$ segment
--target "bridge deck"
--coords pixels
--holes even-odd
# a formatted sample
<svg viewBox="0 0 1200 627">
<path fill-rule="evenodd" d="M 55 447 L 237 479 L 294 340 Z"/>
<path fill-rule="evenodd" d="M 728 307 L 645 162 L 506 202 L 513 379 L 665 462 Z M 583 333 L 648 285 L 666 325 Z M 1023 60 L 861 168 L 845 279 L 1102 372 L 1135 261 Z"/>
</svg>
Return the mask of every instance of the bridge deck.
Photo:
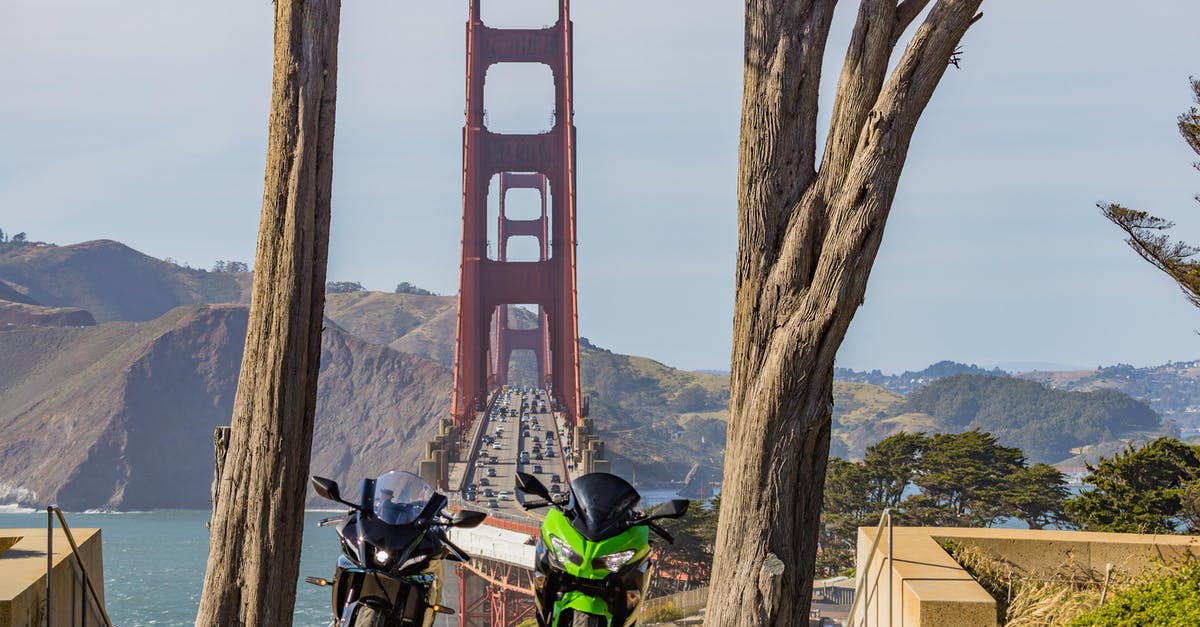
<svg viewBox="0 0 1200 627">
<path fill-rule="evenodd" d="M 536 529 L 541 510 L 526 512 L 520 505 L 521 496 L 515 491 L 515 474 L 519 471 L 533 474 L 552 490 L 566 491 L 572 459 L 567 453 L 574 437 L 563 423 L 564 414 L 553 411 L 551 394 L 543 390 L 527 391 L 515 388 L 495 392 L 487 409 L 479 414 L 467 442 L 479 444 L 477 450 L 470 451 L 463 462 L 452 463 L 448 470 L 450 490 L 453 496 L 468 502 L 463 505 L 485 511 L 493 518 L 528 524 L 529 528 Z M 528 462 L 521 461 L 521 453 L 528 453 Z M 475 498 L 470 499 L 472 485 Z M 484 438 L 495 440 L 489 444 Z"/>
</svg>

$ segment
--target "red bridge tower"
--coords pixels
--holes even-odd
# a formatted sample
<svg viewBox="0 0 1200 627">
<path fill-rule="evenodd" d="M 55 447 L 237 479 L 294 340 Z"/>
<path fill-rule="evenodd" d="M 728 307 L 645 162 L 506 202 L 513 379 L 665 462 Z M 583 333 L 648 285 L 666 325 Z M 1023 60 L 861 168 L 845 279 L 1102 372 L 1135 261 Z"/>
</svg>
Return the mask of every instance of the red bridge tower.
<svg viewBox="0 0 1200 627">
<path fill-rule="evenodd" d="M 466 119 L 463 135 L 463 230 L 453 407 L 454 425 L 463 433 L 486 402 L 490 386 L 506 382 L 508 358 L 513 350 L 530 349 L 537 353 L 541 383 L 549 382 L 557 401 L 564 404 L 569 427 L 576 424 L 581 414 L 576 283 L 575 144 L 572 103 L 572 26 L 569 16 L 569 0 L 560 0 L 558 19 L 553 26 L 541 29 L 494 29 L 482 23 L 478 0 L 471 0 L 467 26 Z M 497 63 L 543 63 L 551 69 L 555 88 L 554 126 L 547 132 L 534 134 L 505 134 L 489 132 L 484 121 L 484 83 L 488 68 Z M 500 176 L 500 204 L 509 188 L 533 188 L 542 191 L 543 218 L 532 220 L 508 220 L 501 209 L 497 260 L 488 259 L 487 200 L 492 176 Z M 539 236 L 541 255 L 538 261 L 507 261 L 507 238 L 520 235 Z M 508 304 L 538 305 L 541 328 L 534 330 L 508 329 Z M 547 190 L 550 198 L 548 214 L 545 207 Z M 496 346 L 490 341 L 495 328 Z"/>
</svg>

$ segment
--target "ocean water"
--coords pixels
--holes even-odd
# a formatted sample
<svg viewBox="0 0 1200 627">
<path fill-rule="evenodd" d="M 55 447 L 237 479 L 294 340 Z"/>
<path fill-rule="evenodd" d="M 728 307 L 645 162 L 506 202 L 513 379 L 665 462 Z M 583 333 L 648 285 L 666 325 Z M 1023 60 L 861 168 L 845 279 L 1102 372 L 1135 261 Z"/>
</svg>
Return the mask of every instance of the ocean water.
<svg viewBox="0 0 1200 627">
<path fill-rule="evenodd" d="M 115 625 L 122 627 L 193 625 L 198 606 L 208 552 L 207 510 L 164 510 L 160 511 L 111 513 L 66 513 L 66 520 L 72 528 L 102 528 L 106 608 Z M 302 547 L 300 575 L 331 577 L 340 550 L 333 527 L 317 528 L 316 521 L 333 514 L 327 511 L 306 511 Z M 294 625 L 301 627 L 324 627 L 331 621 L 330 590 L 306 584 L 301 581 L 297 585 Z M 46 527 L 46 513 L 0 505 L 0 528 Z M 677 498 L 671 490 L 644 490 L 643 506 Z M 451 573 L 447 573 L 444 589 L 448 596 L 458 592 Z M 438 625 L 458 624 L 447 617 L 441 616 Z M 452 608 L 458 599 L 446 598 Z"/>
<path fill-rule="evenodd" d="M 193 625 L 198 607 L 208 552 L 207 510 L 166 510 L 162 511 L 118 513 L 66 513 L 66 520 L 72 528 L 101 528 L 104 560 L 104 592 L 107 610 L 115 625 L 122 627 Z M 327 512 L 307 512 L 301 558 L 301 575 L 330 577 L 339 551 L 333 527 L 316 528 L 316 521 L 331 514 Z M 329 589 L 298 582 L 294 625 L 300 626 L 326 626 L 331 618 Z M 46 512 L 14 513 L 0 513 L 0 528 L 46 526 Z"/>
</svg>

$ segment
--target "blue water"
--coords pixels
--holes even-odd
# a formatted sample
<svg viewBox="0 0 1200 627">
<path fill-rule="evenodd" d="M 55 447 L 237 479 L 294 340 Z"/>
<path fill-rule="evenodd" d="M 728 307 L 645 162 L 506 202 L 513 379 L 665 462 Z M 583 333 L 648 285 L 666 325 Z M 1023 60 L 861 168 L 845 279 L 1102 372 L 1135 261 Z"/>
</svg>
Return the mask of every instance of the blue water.
<svg viewBox="0 0 1200 627">
<path fill-rule="evenodd" d="M 69 513 L 65 515 L 72 528 L 102 528 L 106 608 L 115 625 L 126 627 L 149 625 L 192 625 L 197 611 L 208 552 L 207 511 L 171 510 L 148 512 L 91 514 Z M 315 522 L 331 513 L 310 511 L 306 516 L 301 559 L 301 574 L 330 577 L 339 549 L 333 527 L 317 528 Z M 301 626 L 326 626 L 331 618 L 329 589 L 298 583 L 294 625 Z M 46 514 L 39 513 L 0 513 L 0 528 L 23 527 L 46 527 Z"/>
<path fill-rule="evenodd" d="M 139 627 L 145 625 L 193 625 L 198 607 L 208 552 L 207 510 L 165 510 L 161 511 L 120 513 L 66 513 L 67 522 L 73 528 L 101 528 L 104 563 L 104 593 L 107 611 L 116 626 Z M 333 527 L 318 528 L 315 521 L 332 514 L 328 512 L 308 512 L 305 516 L 300 575 L 331 577 L 339 547 Z M 294 624 L 298 626 L 326 627 L 331 617 L 329 589 L 298 582 Z M 46 527 L 45 511 L 29 513 L 0 513 L 0 528 L 27 527 Z M 643 507 L 676 498 L 672 490 L 643 490 Z M 447 574 L 446 588 L 453 586 Z"/>
</svg>

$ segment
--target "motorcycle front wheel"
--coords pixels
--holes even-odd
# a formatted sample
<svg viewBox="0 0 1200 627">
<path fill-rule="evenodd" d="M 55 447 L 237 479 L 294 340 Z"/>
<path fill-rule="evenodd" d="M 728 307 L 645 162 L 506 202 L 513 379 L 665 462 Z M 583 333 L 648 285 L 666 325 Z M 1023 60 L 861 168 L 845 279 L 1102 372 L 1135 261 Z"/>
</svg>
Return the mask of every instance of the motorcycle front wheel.
<svg viewBox="0 0 1200 627">
<path fill-rule="evenodd" d="M 572 618 L 571 627 L 608 627 L 606 619 L 601 616 L 575 611 Z"/>
<path fill-rule="evenodd" d="M 356 627 L 391 627 L 399 622 L 389 622 L 386 614 L 368 606 L 364 605 L 357 610 L 355 624 Z"/>
</svg>

